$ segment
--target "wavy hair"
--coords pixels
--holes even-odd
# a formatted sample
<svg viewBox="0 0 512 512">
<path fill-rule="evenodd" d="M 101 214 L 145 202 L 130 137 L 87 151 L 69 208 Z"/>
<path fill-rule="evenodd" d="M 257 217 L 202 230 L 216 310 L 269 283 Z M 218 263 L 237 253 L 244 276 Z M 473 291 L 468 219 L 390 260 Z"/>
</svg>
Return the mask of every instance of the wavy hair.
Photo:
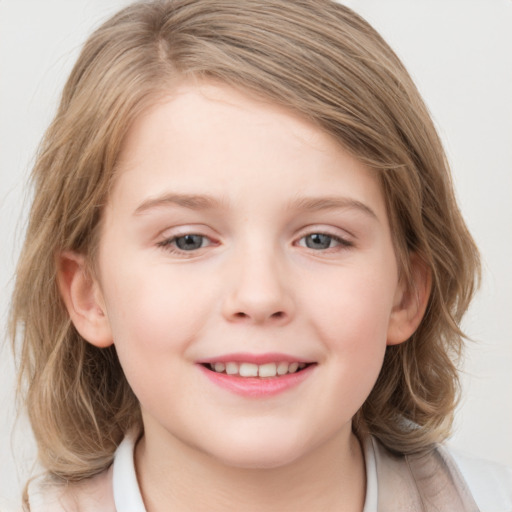
<svg viewBox="0 0 512 512">
<path fill-rule="evenodd" d="M 56 116 L 45 135 L 33 170 L 32 181 L 35 193 L 24 247 L 20 257 L 10 319 L 11 336 L 20 360 L 19 391 L 26 404 L 38 446 L 40 461 L 50 474 L 73 482 L 99 473 L 111 463 L 115 449 L 129 429 L 142 428 L 139 404 L 126 380 L 113 347 L 98 349 L 82 339 L 71 323 L 57 287 L 56 254 L 70 249 L 94 259 L 102 211 L 115 176 L 116 161 L 124 138 L 135 118 L 181 80 L 189 78 L 213 79 L 284 107 L 316 124 L 371 169 L 377 170 L 385 197 L 400 269 L 405 279 L 410 278 L 410 253 L 415 252 L 431 270 L 432 288 L 426 313 L 416 333 L 405 343 L 387 347 L 383 367 L 374 388 L 353 421 L 355 432 L 372 434 L 391 450 L 404 453 L 425 449 L 448 435 L 458 394 L 457 361 L 464 337 L 458 326 L 479 281 L 479 254 L 457 207 L 444 151 L 425 105 L 402 63 L 369 23 L 343 5 L 327 0 L 159 0 L 132 4 L 101 25 L 87 41 L 66 84 Z"/>
</svg>

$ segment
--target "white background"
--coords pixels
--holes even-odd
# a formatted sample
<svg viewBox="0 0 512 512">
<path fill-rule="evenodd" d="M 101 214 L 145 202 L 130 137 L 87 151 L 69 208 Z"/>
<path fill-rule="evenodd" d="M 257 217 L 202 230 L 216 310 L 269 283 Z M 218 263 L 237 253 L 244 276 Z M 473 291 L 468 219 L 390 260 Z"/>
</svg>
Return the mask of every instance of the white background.
<svg viewBox="0 0 512 512">
<path fill-rule="evenodd" d="M 451 445 L 479 456 L 512 465 L 512 342 L 512 113 L 512 0 L 347 0 L 347 4 L 368 19 L 382 34 L 403 60 L 414 78 L 430 109 L 445 144 L 452 167 L 459 201 L 470 228 L 481 249 L 484 263 L 484 284 L 465 321 L 466 330 L 474 341 L 468 344 L 463 378 L 464 394 L 458 413 Z M 21 242 L 29 200 L 26 183 L 37 145 L 55 110 L 60 92 L 81 45 L 93 28 L 128 2 L 121 0 L 0 0 L 0 330 L 3 341 L 14 267 Z M 15 422 L 14 373 L 11 354 L 7 342 L 0 349 L 0 480 L 0 510 L 11 510 L 29 469 L 34 449 L 24 417 Z"/>
</svg>

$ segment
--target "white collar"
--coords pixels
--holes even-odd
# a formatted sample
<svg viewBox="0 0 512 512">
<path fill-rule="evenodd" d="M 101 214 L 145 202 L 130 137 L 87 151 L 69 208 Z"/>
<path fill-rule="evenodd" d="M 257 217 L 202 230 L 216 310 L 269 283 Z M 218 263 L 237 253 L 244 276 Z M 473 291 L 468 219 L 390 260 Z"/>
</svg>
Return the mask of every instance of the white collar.
<svg viewBox="0 0 512 512">
<path fill-rule="evenodd" d="M 113 469 L 113 490 L 115 506 L 118 512 L 146 512 L 137 480 L 134 462 L 134 450 L 137 437 L 133 435 L 127 435 L 118 447 L 114 456 Z"/>
<path fill-rule="evenodd" d="M 117 512 L 146 512 L 137 480 L 134 462 L 134 451 L 136 440 L 135 435 L 127 435 L 117 449 L 115 454 L 113 466 L 113 491 L 115 504 Z M 377 477 L 375 456 L 372 438 L 368 436 L 365 441 L 363 447 L 363 451 L 366 469 L 366 497 L 363 512 L 376 512 L 378 499 L 377 490 Z"/>
<path fill-rule="evenodd" d="M 368 435 L 362 443 L 363 445 L 363 453 L 366 470 L 366 491 L 365 504 L 362 512 L 377 512 L 378 500 L 378 486 L 376 462 L 374 447 L 375 439 Z"/>
</svg>

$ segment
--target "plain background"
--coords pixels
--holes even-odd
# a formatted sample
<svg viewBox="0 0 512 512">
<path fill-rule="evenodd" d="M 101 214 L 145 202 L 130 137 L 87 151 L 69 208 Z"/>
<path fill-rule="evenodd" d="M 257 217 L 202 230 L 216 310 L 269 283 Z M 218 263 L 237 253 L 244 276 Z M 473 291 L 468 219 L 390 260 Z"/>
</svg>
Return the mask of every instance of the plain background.
<svg viewBox="0 0 512 512">
<path fill-rule="evenodd" d="M 361 14 L 377 28 L 406 64 L 425 99 L 443 139 L 452 167 L 457 194 L 465 218 L 482 252 L 484 267 L 484 284 L 465 320 L 465 330 L 473 340 L 468 346 L 463 375 L 463 400 L 459 408 L 451 445 L 466 452 L 512 465 L 512 408 L 511 404 L 512 380 L 512 270 L 512 0 L 347 0 L 347 4 Z M 82 44 L 92 29 L 128 2 L 124 0 L 0 0 L 0 329 L 3 339 L 15 265 L 21 243 L 30 196 L 26 184 L 37 145 L 56 108 L 61 89 Z M 23 416 L 15 423 L 14 370 L 9 344 L 3 342 L 0 356 L 0 511 L 13 509 L 35 453 L 29 429 Z"/>
</svg>

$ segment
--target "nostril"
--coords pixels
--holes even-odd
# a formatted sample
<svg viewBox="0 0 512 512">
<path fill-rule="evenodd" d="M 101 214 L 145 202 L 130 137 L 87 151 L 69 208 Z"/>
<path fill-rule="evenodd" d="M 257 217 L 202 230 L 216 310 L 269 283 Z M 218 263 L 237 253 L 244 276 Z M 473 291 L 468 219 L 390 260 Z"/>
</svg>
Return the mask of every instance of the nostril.
<svg viewBox="0 0 512 512">
<path fill-rule="evenodd" d="M 269 318 L 274 319 L 280 319 L 285 317 L 287 315 L 282 311 L 278 311 L 272 314 L 271 314 Z M 241 311 L 234 314 L 234 317 L 240 319 L 245 319 L 250 317 L 251 315 L 248 314 Z"/>
</svg>

